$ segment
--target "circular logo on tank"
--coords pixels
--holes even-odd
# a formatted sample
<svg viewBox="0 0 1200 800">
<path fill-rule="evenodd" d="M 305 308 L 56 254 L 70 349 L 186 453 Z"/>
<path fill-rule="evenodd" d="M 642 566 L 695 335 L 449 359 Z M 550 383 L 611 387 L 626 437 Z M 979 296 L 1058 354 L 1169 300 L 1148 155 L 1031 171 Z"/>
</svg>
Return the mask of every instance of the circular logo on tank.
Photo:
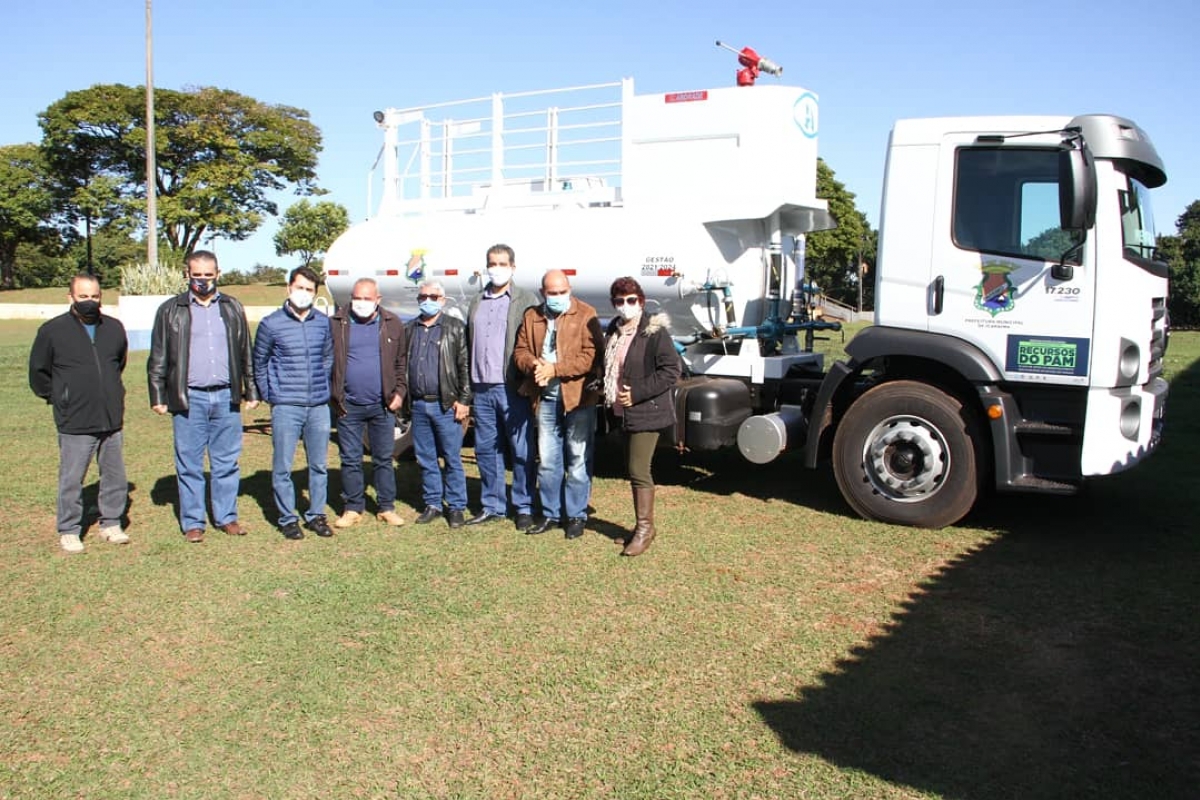
<svg viewBox="0 0 1200 800">
<path fill-rule="evenodd" d="M 793 106 L 793 119 L 805 137 L 810 138 L 816 138 L 818 131 L 818 125 L 819 119 L 817 98 L 811 92 L 806 92 L 799 97 Z"/>
</svg>

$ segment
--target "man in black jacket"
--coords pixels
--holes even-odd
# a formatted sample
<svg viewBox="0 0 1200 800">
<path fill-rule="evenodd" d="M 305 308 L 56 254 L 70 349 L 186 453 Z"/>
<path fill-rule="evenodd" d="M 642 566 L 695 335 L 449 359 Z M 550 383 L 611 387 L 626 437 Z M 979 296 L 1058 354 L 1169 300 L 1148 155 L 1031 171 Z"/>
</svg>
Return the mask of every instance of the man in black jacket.
<svg viewBox="0 0 1200 800">
<path fill-rule="evenodd" d="M 396 488 L 394 467 L 395 413 L 407 397 L 407 349 L 402 320 L 380 306 L 379 284 L 372 278 L 361 278 L 353 284 L 350 304 L 337 309 L 330 319 L 333 343 L 333 359 L 330 403 L 337 417 L 337 438 L 341 467 L 343 514 L 333 523 L 336 528 L 349 528 L 359 522 L 365 509 L 365 486 L 363 466 L 364 434 L 369 444 L 379 519 L 388 525 L 399 526 L 404 521 L 395 511 Z"/>
<path fill-rule="evenodd" d="M 101 287 L 94 276 L 80 274 L 72 278 L 69 293 L 71 310 L 42 324 L 35 338 L 29 361 L 29 384 L 35 394 L 53 406 L 60 453 L 57 511 L 57 528 L 63 550 L 73 554 L 85 551 L 81 538 L 83 509 L 82 484 L 93 456 L 99 467 L 99 538 L 111 543 L 124 544 L 130 540 L 121 527 L 121 518 L 127 506 L 128 488 L 123 457 L 124 386 L 121 380 L 127 357 L 127 337 L 121 321 L 101 314 Z"/>
<path fill-rule="evenodd" d="M 172 414 L 181 526 L 187 542 L 202 543 L 206 524 L 204 458 L 207 451 L 211 470 L 211 503 L 215 525 L 229 535 L 244 535 L 247 529 L 238 522 L 237 500 L 240 484 L 239 459 L 242 447 L 241 402 L 253 409 L 260 401 L 254 379 L 249 330 L 244 308 L 237 300 L 218 291 L 219 268 L 215 254 L 201 250 L 186 256 L 189 290 L 165 302 L 156 313 L 147 365 L 150 405 L 158 415 Z"/>
<path fill-rule="evenodd" d="M 416 520 L 416 524 L 427 524 L 445 514 L 449 527 L 458 528 L 463 525 L 467 500 L 465 475 L 461 455 L 465 421 L 470 414 L 471 394 L 465 327 L 461 321 L 443 313 L 446 292 L 439 282 L 429 281 L 418 287 L 419 317 L 405 325 L 408 348 L 408 384 L 410 393 L 414 450 L 421 472 L 424 510 Z M 445 468 L 439 465 L 439 456 Z"/>
</svg>

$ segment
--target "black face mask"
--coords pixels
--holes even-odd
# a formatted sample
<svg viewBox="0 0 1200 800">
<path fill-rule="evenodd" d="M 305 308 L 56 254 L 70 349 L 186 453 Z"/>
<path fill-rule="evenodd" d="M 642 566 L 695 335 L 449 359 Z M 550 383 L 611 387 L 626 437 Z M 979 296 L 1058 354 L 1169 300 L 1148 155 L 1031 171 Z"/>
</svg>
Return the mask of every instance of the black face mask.
<svg viewBox="0 0 1200 800">
<path fill-rule="evenodd" d="M 100 308 L 100 301 L 94 300 L 73 301 L 72 308 L 75 314 L 83 321 L 89 324 L 93 324 L 98 321 Z"/>
<path fill-rule="evenodd" d="M 215 292 L 217 283 L 216 279 L 206 279 L 192 278 L 189 282 L 191 291 L 199 297 L 207 297 Z"/>
</svg>

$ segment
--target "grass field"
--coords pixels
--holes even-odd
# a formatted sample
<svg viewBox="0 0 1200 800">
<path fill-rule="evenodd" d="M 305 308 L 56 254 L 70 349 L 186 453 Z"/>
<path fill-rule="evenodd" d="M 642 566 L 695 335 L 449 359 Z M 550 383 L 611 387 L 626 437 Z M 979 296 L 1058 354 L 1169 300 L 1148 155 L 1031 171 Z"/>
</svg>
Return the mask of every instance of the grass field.
<svg viewBox="0 0 1200 800">
<path fill-rule="evenodd" d="M 186 545 L 174 520 L 170 424 L 147 409 L 143 353 L 129 366 L 126 427 L 133 544 L 119 548 L 91 540 L 85 556 L 60 555 L 54 533 L 56 446 L 50 412 L 26 388 L 26 364 L 35 322 L 0 322 L 0 398 L 7 443 L 0 455 L 0 798 L 928 798 L 1191 798 L 1200 788 L 1200 547 L 1197 540 L 1200 334 L 1176 334 L 1167 360 L 1173 384 L 1165 444 L 1146 464 L 1071 499 L 1006 496 L 985 501 L 960 527 L 926 532 L 866 522 L 849 515 L 828 470 L 805 472 L 793 456 L 759 469 L 731 454 L 685 463 L 659 453 L 659 537 L 645 557 L 621 560 L 608 536 L 631 522 L 629 493 L 611 449 L 600 451 L 592 530 L 579 541 L 518 535 L 507 525 L 451 533 L 441 525 L 386 530 L 372 523 L 326 540 L 285 541 L 273 530 L 265 410 L 247 411 L 241 513 L 252 534 Z M 401 503 L 418 504 L 415 464 L 400 463 Z M 478 497 L 477 471 L 468 456 L 469 496 Z M 337 503 L 337 457 L 331 450 L 331 499 Z"/>
</svg>

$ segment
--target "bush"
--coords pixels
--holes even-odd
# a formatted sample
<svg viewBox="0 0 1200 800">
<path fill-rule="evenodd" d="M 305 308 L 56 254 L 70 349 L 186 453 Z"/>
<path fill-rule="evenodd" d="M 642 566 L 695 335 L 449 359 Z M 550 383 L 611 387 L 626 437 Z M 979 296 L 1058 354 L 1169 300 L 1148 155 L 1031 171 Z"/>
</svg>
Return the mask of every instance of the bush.
<svg viewBox="0 0 1200 800">
<path fill-rule="evenodd" d="M 120 266 L 120 292 L 125 295 L 171 295 L 183 292 L 188 285 L 181 269 L 160 263 L 155 265 L 139 262 Z"/>
</svg>

